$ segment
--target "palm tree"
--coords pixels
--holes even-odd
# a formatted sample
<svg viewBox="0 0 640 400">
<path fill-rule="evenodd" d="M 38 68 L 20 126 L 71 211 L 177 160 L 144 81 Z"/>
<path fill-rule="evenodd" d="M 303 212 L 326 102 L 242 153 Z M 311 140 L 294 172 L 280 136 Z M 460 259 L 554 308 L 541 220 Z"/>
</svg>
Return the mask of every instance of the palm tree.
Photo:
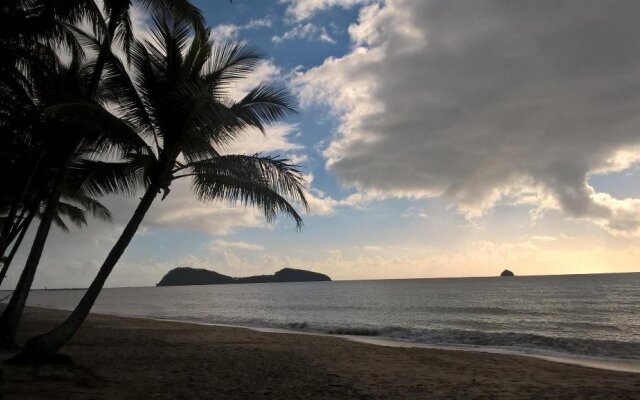
<svg viewBox="0 0 640 400">
<path fill-rule="evenodd" d="M 110 222 L 112 218 L 109 210 L 101 203 L 96 199 L 84 193 L 82 188 L 78 188 L 67 183 L 64 187 L 56 208 L 56 213 L 53 218 L 53 223 L 64 232 L 69 232 L 68 224 L 70 223 L 78 228 L 82 228 L 88 224 L 87 217 L 89 215 L 96 219 L 106 222 Z M 11 239 L 13 245 L 9 254 L 2 259 L 2 267 L 0 270 L 0 286 L 5 278 L 12 261 L 34 217 L 42 217 L 43 212 L 40 204 L 35 204 L 37 205 L 24 208 L 26 215 L 21 215 L 17 221 L 18 226 L 15 230 L 15 235 Z M 29 211 L 25 210 L 29 207 Z"/>
<path fill-rule="evenodd" d="M 104 0 L 104 12 L 109 22 L 104 19 L 99 7 L 91 0 L 7 0 L 0 10 L 0 87 L 3 94 L 0 100 L 0 129 L 12 133 L 2 135 L 3 139 L 11 141 L 15 135 L 15 127 L 19 125 L 20 137 L 35 117 L 30 106 L 30 94 L 34 81 L 51 65 L 57 62 L 55 49 L 61 45 L 69 50 L 74 58 L 80 58 L 84 52 L 75 37 L 77 23 L 88 21 L 95 36 L 102 40 L 86 92 L 91 97 L 97 89 L 107 55 L 111 50 L 112 37 L 128 55 L 133 36 L 130 14 L 131 0 Z M 0 200 L 0 210 L 5 208 L 6 216 L 0 230 L 0 258 L 5 254 L 12 241 L 17 238 L 20 232 L 10 229 L 17 227 L 16 218 L 25 196 L 31 187 L 33 176 L 41 166 L 40 161 L 45 150 L 41 148 L 41 153 L 31 155 L 28 159 L 31 164 L 28 177 L 18 181 L 17 187 L 5 187 L 7 193 L 14 192 L 12 196 Z M 162 15 L 172 10 L 191 22 L 195 28 L 200 29 L 203 23 L 203 18 L 199 10 L 187 0 L 141 0 L 137 3 L 145 10 L 155 15 Z M 12 156 L 25 154 L 25 148 L 21 151 L 8 152 Z M 2 200 L 8 201 L 6 208 L 2 205 Z M 5 185 L 8 179 L 1 179 Z"/>
<path fill-rule="evenodd" d="M 34 79 L 41 71 L 57 61 L 55 50 L 61 46 L 69 50 L 75 59 L 82 56 L 83 50 L 76 39 L 77 25 L 81 22 L 89 22 L 95 36 L 101 38 L 101 45 L 87 89 L 87 94 L 92 95 L 97 89 L 107 55 L 111 50 L 111 46 L 114 41 L 128 54 L 133 35 L 130 13 L 131 0 L 104 0 L 104 12 L 106 21 L 94 0 L 6 0 L 0 10 L 0 85 L 3 93 L 0 103 L 0 127 L 4 128 L 8 125 L 14 125 L 21 120 L 27 123 L 34 116 L 22 111 L 28 107 L 16 107 L 16 99 L 21 100 L 27 97 Z M 191 22 L 195 28 L 200 29 L 203 25 L 202 13 L 187 0 L 140 0 L 136 3 L 144 10 L 156 15 L 162 15 L 172 10 Z M 7 211 L 7 220 L 14 221 L 24 195 L 30 190 L 31 179 L 22 180 L 19 190 L 22 195 L 14 195 Z M 15 238 L 17 233 L 8 231 L 13 224 L 4 224 L 0 232 L 0 256 L 4 255 L 11 242 L 10 238 Z M 32 167 L 32 174 L 41 166 L 37 161 Z M 11 119 L 11 124 L 7 124 L 6 118 Z M 2 138 L 11 138 L 9 134 Z M 41 154 L 35 157 L 39 161 Z"/>
<path fill-rule="evenodd" d="M 42 127 L 40 123 L 40 117 L 37 112 L 38 106 L 30 96 L 28 102 L 24 102 L 20 105 L 26 109 L 33 120 L 28 126 L 21 126 L 21 132 L 5 131 L 2 139 L 15 139 L 22 135 L 29 144 L 7 140 L 0 151 L 0 167 L 3 185 L 3 191 L 0 197 L 0 230 L 6 233 L 6 245 L 0 246 L 0 254 L 2 258 L 2 267 L 0 271 L 0 284 L 2 283 L 13 258 L 35 216 L 42 216 L 42 210 L 45 206 L 52 174 L 47 173 L 49 158 L 43 159 L 44 143 L 38 143 L 41 132 L 51 133 L 46 126 Z M 74 182 L 71 188 L 69 181 L 63 189 L 62 200 L 57 209 L 58 215 L 54 216 L 53 222 L 64 230 L 68 230 L 61 216 L 67 216 L 76 225 L 86 225 L 83 215 L 75 208 L 79 206 L 100 219 L 107 220 L 111 217 L 108 212 L 98 201 L 79 191 L 80 184 Z M 6 255 L 12 242 L 11 252 Z M 80 178 L 76 172 L 76 180 Z M 84 170 L 85 175 L 90 171 Z"/>
<path fill-rule="evenodd" d="M 68 223 L 65 223 L 65 219 L 72 224 L 79 228 L 86 226 L 88 214 L 97 219 L 107 222 L 111 222 L 111 214 L 109 210 L 95 198 L 85 193 L 82 186 L 68 178 L 62 191 L 61 197 L 56 208 L 56 214 L 53 218 L 53 223 L 64 232 L 69 232 Z M 42 217 L 42 208 L 46 204 L 38 204 L 42 196 L 38 194 L 34 194 L 27 205 L 25 205 L 18 219 L 14 224 L 19 225 L 14 229 L 15 235 L 11 239 L 13 245 L 10 252 L 2 261 L 2 267 L 0 271 L 0 286 L 5 278 L 9 267 L 32 221 L 37 216 Z M 85 174 L 92 173 L 92 171 L 85 171 Z"/>
<path fill-rule="evenodd" d="M 27 216 L 22 223 L 23 225 L 18 232 L 15 239 L 12 241 L 13 245 L 8 255 L 2 257 L 1 264 L 2 262 L 2 268 L 0 271 L 0 286 L 5 278 L 7 274 L 9 268 L 14 258 L 17 251 L 20 247 L 28 229 L 35 215 L 35 212 L 30 212 Z"/>
<path fill-rule="evenodd" d="M 82 51 L 75 37 L 74 31 L 70 26 L 81 21 L 89 21 L 96 32 L 105 30 L 100 10 L 92 0 L 6 0 L 0 10 L 0 87 L 0 126 L 2 141 L 3 174 L 1 178 L 4 192 L 0 204 L 0 209 L 4 214 L 0 231 L 0 255 L 4 255 L 12 241 L 20 235 L 23 220 L 18 218 L 20 207 L 23 211 L 27 194 L 32 191 L 34 179 L 39 170 L 44 153 L 44 149 L 33 142 L 30 133 L 34 125 L 39 119 L 39 110 L 32 100 L 36 82 L 45 80 L 47 74 L 57 62 L 56 49 L 68 49 L 75 59 L 82 56 Z"/>
<path fill-rule="evenodd" d="M 120 146 L 133 137 L 139 149 L 144 149 L 144 142 L 129 129 L 123 137 L 115 138 L 114 133 L 121 132 L 124 125 L 92 100 L 99 89 L 99 80 L 103 66 L 100 60 L 110 51 L 112 38 L 119 39 L 127 53 L 132 32 L 129 14 L 130 0 L 105 0 L 105 11 L 109 20 L 108 27 L 93 0 L 7 0 L 0 11 L 0 52 L 3 56 L 0 66 L 0 85 L 3 90 L 0 99 L 0 129 L 11 134 L 2 137 L 21 145 L 23 151 L 14 153 L 20 155 L 35 152 L 37 162 L 28 170 L 28 178 L 20 181 L 5 200 L 6 214 L 0 232 L 0 256 L 4 262 L 0 274 L 4 276 L 28 226 L 37 210 L 34 205 L 27 206 L 26 196 L 32 189 L 33 178 L 39 175 L 41 186 L 36 187 L 42 198 L 33 202 L 44 201 L 45 205 L 30 253 L 18 285 L 8 305 L 0 317 L 0 346 L 12 346 L 19 321 L 52 223 L 65 226 L 56 214 L 64 204 L 59 202 L 64 182 L 75 163 L 93 152 L 98 153 L 105 144 Z M 76 39 L 77 28 L 72 27 L 81 21 L 90 21 L 94 34 L 103 39 L 91 74 L 87 75 L 87 68 L 77 69 L 83 52 Z M 160 15 L 172 8 L 199 26 L 201 19 L 199 11 L 186 0 L 140 0 L 142 6 Z M 71 51 L 76 74 L 61 74 L 56 49 L 61 44 Z M 39 87 L 53 76 L 53 83 L 68 90 L 70 85 L 76 90 L 69 99 L 69 93 L 58 93 L 55 87 Z M 106 126 L 94 125 L 86 118 L 93 116 L 108 122 Z M 3 257 L 13 240 L 15 244 L 7 257 Z M 64 109 L 71 109 L 74 113 L 64 115 Z M 18 165 L 12 165 L 7 171 L 15 171 Z M 38 132 L 47 134 L 38 136 Z M 18 215 L 21 206 L 23 211 Z"/>
<path fill-rule="evenodd" d="M 38 112 L 29 131 L 30 140 L 42 149 L 42 161 L 37 176 L 39 198 L 33 201 L 45 203 L 32 246 L 17 286 L 7 306 L 0 317 L 0 346 L 14 348 L 15 335 L 52 223 L 60 225 L 59 213 L 70 215 L 78 222 L 82 223 L 77 207 L 61 201 L 65 196 L 95 212 L 104 216 L 104 211 L 85 189 L 77 185 L 70 192 L 69 185 L 76 181 L 79 175 L 89 175 L 86 168 L 91 166 L 90 160 L 97 154 L 143 152 L 149 147 L 130 126 L 107 111 L 98 103 L 86 97 L 86 85 L 90 78 L 90 64 L 85 64 L 75 57 L 68 66 L 57 62 L 50 66 L 50 70 L 43 74 L 43 79 L 36 79 L 32 91 L 31 107 Z"/>
<path fill-rule="evenodd" d="M 89 84 L 86 89 L 88 95 L 92 95 L 98 87 L 104 66 L 104 61 L 111 50 L 112 43 L 118 43 L 127 55 L 133 38 L 133 33 L 130 14 L 131 0 L 107 0 L 103 2 L 106 21 L 94 0 L 6 0 L 0 11 L 0 52 L 3 56 L 0 60 L 0 88 L 7 93 L 14 92 L 12 96 L 4 95 L 2 101 L 3 105 L 13 105 L 16 95 L 25 96 L 24 92 L 29 90 L 33 74 L 37 74 L 39 69 L 56 62 L 55 48 L 61 45 L 69 50 L 75 59 L 84 53 L 76 39 L 75 34 L 78 28 L 73 26 L 81 22 L 89 22 L 96 37 L 102 38 L 99 54 L 95 63 Z M 136 3 L 144 10 L 156 15 L 162 15 L 171 11 L 177 13 L 190 22 L 197 29 L 201 29 L 204 22 L 201 12 L 187 0 L 140 0 Z M 8 231 L 12 224 L 4 224 L 0 234 L 0 257 L 5 253 L 12 240 L 18 233 Z M 7 210 L 7 220 L 14 221 L 23 196 L 13 196 L 11 206 Z M 0 106 L 0 115 L 9 116 L 15 125 L 16 116 L 22 114 L 21 110 L 14 106 L 8 110 Z M 31 179 L 27 179 L 20 187 L 22 195 L 30 190 Z M 41 166 L 37 161 L 32 167 L 32 174 Z M 2 120 L 0 126 L 5 126 Z"/>
<path fill-rule="evenodd" d="M 2 56 L 0 63 L 1 79 L 5 84 L 23 84 L 29 81 L 30 75 L 38 66 L 49 64 L 55 56 L 54 49 L 61 46 L 75 55 L 79 55 L 83 52 L 77 43 L 72 25 L 86 21 L 90 23 L 94 31 L 104 35 L 106 31 L 106 26 L 100 10 L 93 0 L 4 0 L 0 12 L 0 52 Z"/>
<path fill-rule="evenodd" d="M 207 31 L 197 32 L 189 45 L 191 30 L 187 22 L 178 15 L 171 18 L 155 19 L 152 30 L 153 42 L 134 42 L 131 56 L 132 74 L 127 74 L 123 63 L 114 57 L 106 66 L 106 85 L 111 93 L 117 93 L 118 113 L 147 137 L 154 147 L 154 154 L 140 156 L 148 185 L 138 206 L 79 304 L 62 324 L 48 333 L 30 339 L 15 360 L 29 362 L 50 356 L 73 337 L 89 313 L 106 280 L 133 237 L 154 200 L 161 193 L 163 198 L 169 195 L 171 182 L 178 179 L 191 178 L 194 194 L 201 200 L 218 200 L 261 207 L 267 221 L 272 221 L 279 212 L 290 216 L 300 229 L 303 220 L 287 199 L 296 201 L 306 208 L 305 182 L 298 168 L 287 160 L 257 155 L 222 155 L 218 150 L 248 129 L 264 130 L 265 125 L 279 120 L 294 111 L 292 97 L 283 89 L 268 83 L 261 83 L 237 102 L 229 100 L 228 91 L 236 81 L 250 75 L 264 58 L 254 47 L 243 43 L 213 43 Z"/>
<path fill-rule="evenodd" d="M 4 256 L 7 252 L 10 245 L 13 244 L 12 252 L 16 247 L 16 243 L 23 238 L 22 232 L 28 228 L 36 211 L 32 202 L 26 197 L 33 197 L 34 190 L 30 192 L 23 190 L 32 186 L 30 181 L 33 177 L 32 175 L 38 168 L 33 166 L 33 161 L 29 164 L 24 163 L 24 159 L 13 157 L 4 157 L 0 154 L 3 160 L 11 160 L 8 162 L 3 162 L 0 167 L 8 175 L 12 172 L 11 176 L 1 180 L 3 183 L 3 193 L 0 197 L 0 242 L 0 257 L 3 257 L 3 262 L 2 271 L 0 271 L 0 285 L 3 279 L 11 257 L 5 259 Z M 28 155 L 29 151 L 22 151 L 21 155 Z M 16 171 L 23 172 L 15 174 Z"/>
<path fill-rule="evenodd" d="M 130 15 L 132 0 L 104 0 L 104 13 L 108 20 L 105 35 L 98 35 L 101 41 L 97 59 L 88 89 L 88 93 L 93 93 L 97 88 L 104 69 L 105 63 L 111 52 L 112 43 L 119 44 L 129 59 L 134 36 Z M 200 10 L 191 4 L 189 0 L 138 0 L 138 4 L 143 10 L 157 17 L 174 13 L 192 24 L 195 29 L 204 29 L 204 19 Z M 97 33 L 101 32 L 93 30 Z"/>
</svg>

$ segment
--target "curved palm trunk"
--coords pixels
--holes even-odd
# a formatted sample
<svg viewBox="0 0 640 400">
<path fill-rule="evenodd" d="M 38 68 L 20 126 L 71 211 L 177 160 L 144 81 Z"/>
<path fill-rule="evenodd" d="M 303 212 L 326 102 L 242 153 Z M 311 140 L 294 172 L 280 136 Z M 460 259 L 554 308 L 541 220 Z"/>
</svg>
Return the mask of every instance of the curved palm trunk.
<svg viewBox="0 0 640 400">
<path fill-rule="evenodd" d="M 4 254 L 6 250 L 10 245 L 12 240 L 11 233 L 12 222 L 16 218 L 18 209 L 23 205 L 25 199 L 30 190 L 34 178 L 39 168 L 41 162 L 44 156 L 44 151 L 41 152 L 32 169 L 19 196 L 14 201 L 6 220 L 9 222 L 4 225 L 0 234 L 0 254 Z"/>
<path fill-rule="evenodd" d="M 7 306 L 0 317 L 0 347 L 5 348 L 12 348 L 16 347 L 15 340 L 16 333 L 37 268 L 47 239 L 56 210 L 57 205 L 61 192 L 61 184 L 64 173 L 61 169 L 57 174 L 56 178 L 30 251 L 26 263 L 14 292 Z"/>
<path fill-rule="evenodd" d="M 12 239 L 11 230 L 14 221 L 17 215 L 17 211 L 20 205 L 19 199 L 15 198 L 14 202 L 6 219 L 6 223 L 3 224 L 2 232 L 0 234 L 0 254 L 4 254 L 9 247 L 11 243 Z"/>
<path fill-rule="evenodd" d="M 21 228 L 21 230 L 18 236 L 15 241 L 10 253 L 3 262 L 2 270 L 0 272 L 0 286 L 5 278 L 9 267 L 17 251 L 20 246 L 29 227 L 35 215 L 35 210 L 29 213 L 24 224 Z"/>
<path fill-rule="evenodd" d="M 55 353 L 74 336 L 88 315 L 109 275 L 131 241 L 150 207 L 158 194 L 158 189 L 152 185 L 146 192 L 118 240 L 106 258 L 97 275 L 78 305 L 63 323 L 49 332 L 29 339 L 19 355 L 15 357 L 14 362 L 35 362 L 48 359 L 48 357 Z"/>
</svg>

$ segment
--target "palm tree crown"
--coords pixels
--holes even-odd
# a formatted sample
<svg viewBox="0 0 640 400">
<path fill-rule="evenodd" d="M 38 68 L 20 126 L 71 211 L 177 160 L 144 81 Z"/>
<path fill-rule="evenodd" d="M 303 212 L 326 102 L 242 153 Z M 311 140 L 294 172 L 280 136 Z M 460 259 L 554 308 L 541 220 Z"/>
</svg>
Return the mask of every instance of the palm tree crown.
<svg viewBox="0 0 640 400">
<path fill-rule="evenodd" d="M 292 98 L 284 88 L 265 82 L 258 85 L 238 101 L 231 100 L 229 93 L 237 81 L 250 75 L 263 60 L 263 54 L 247 43 L 216 42 L 211 39 L 209 30 L 193 32 L 185 18 L 175 17 L 171 19 L 154 19 L 151 42 L 135 42 L 132 47 L 130 72 L 115 56 L 108 64 L 104 84 L 105 91 L 116 96 L 117 113 L 142 133 L 154 148 L 154 153 L 138 159 L 144 165 L 149 181 L 167 196 L 172 180 L 190 177 L 195 194 L 202 200 L 223 200 L 260 206 L 270 222 L 278 212 L 283 212 L 293 218 L 300 227 L 302 218 L 285 198 L 291 199 L 306 207 L 304 180 L 297 167 L 282 159 L 257 155 L 223 155 L 222 150 L 231 142 L 249 129 L 257 129 L 264 132 L 265 126 L 295 112 Z"/>
</svg>

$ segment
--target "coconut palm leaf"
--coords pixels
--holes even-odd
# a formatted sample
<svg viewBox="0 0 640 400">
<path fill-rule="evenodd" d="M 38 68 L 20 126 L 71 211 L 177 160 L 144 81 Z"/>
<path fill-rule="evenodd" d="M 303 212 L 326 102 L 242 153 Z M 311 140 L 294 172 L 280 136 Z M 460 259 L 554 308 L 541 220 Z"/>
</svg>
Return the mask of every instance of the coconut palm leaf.
<svg viewBox="0 0 640 400">
<path fill-rule="evenodd" d="M 218 95 L 222 92 L 226 92 L 231 84 L 238 80 L 246 78 L 248 74 L 252 73 L 265 59 L 265 54 L 253 45 L 246 42 L 218 41 L 212 42 L 208 41 L 208 48 L 210 48 L 210 56 L 206 64 L 202 63 L 197 65 L 201 68 L 197 71 L 202 75 L 202 79 L 212 92 Z M 195 46 L 203 46 L 196 43 Z"/>
<path fill-rule="evenodd" d="M 154 165 L 154 160 L 151 156 L 139 155 L 135 156 L 131 155 L 129 161 L 119 162 L 111 162 L 91 160 L 79 160 L 69 169 L 68 178 L 71 187 L 87 195 L 94 196 L 104 196 L 110 194 L 120 194 L 128 196 L 132 196 L 136 194 L 139 189 L 147 186 L 149 181 L 149 169 Z"/>
<path fill-rule="evenodd" d="M 205 25 L 204 18 L 200 10 L 189 1 L 185 0 L 138 0 L 138 4 L 142 10 L 146 11 L 156 16 L 156 17 L 167 18 L 177 17 L 188 22 L 191 26 L 197 30 L 202 30 Z"/>
<path fill-rule="evenodd" d="M 89 214 L 94 218 L 100 220 L 104 222 L 112 222 L 112 215 L 108 208 L 94 198 L 88 195 L 84 194 L 80 191 L 78 191 L 68 198 L 64 195 L 62 197 L 63 200 L 66 200 L 74 203 L 81 207 L 85 212 Z"/>
<path fill-rule="evenodd" d="M 134 152 L 152 152 L 150 146 L 141 138 L 133 127 L 124 120 L 117 117 L 98 104 L 86 101 L 76 100 L 63 103 L 58 103 L 43 110 L 45 117 L 52 118 L 63 122 L 67 125 L 82 133 L 86 146 L 91 146 L 91 151 L 103 155 L 108 155 L 115 152 L 119 157 Z"/>
<path fill-rule="evenodd" d="M 193 176 L 192 189 L 198 198 L 203 201 L 220 201 L 232 203 L 238 203 L 245 206 L 252 206 L 260 208 L 263 212 L 266 220 L 269 222 L 273 222 L 279 213 L 285 214 L 294 220 L 298 229 L 304 225 L 301 217 L 292 205 L 282 196 L 277 192 L 268 186 L 264 180 L 236 175 L 212 174 L 197 174 Z"/>
<path fill-rule="evenodd" d="M 69 233 L 70 230 L 60 215 L 58 214 L 53 217 L 53 223 L 61 230 L 65 233 Z"/>
<path fill-rule="evenodd" d="M 57 207 L 58 216 L 61 218 L 64 216 L 72 223 L 76 226 L 80 228 L 87 225 L 87 219 L 86 221 L 85 211 L 78 207 L 72 204 L 63 201 L 59 201 Z"/>
<path fill-rule="evenodd" d="M 231 107 L 232 111 L 247 124 L 256 128 L 264 133 L 264 126 L 278 121 L 291 114 L 296 112 L 295 107 L 295 98 L 283 87 L 264 82 L 254 88 L 240 101 Z"/>
<path fill-rule="evenodd" d="M 255 155 L 251 156 L 245 155 L 224 155 L 215 158 L 194 162 L 186 166 L 187 173 L 181 176 L 191 176 L 200 177 L 199 182 L 207 182 L 206 176 L 212 176 L 214 179 L 223 176 L 248 177 L 276 192 L 288 197 L 308 208 L 305 193 L 307 185 L 297 165 L 292 164 L 286 159 L 274 157 Z"/>
</svg>

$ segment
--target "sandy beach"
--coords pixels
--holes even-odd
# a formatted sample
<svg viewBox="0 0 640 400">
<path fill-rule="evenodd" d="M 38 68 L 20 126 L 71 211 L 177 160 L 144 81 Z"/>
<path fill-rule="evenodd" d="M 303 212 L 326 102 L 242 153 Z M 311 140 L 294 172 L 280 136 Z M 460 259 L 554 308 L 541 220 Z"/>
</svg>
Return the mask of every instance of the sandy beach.
<svg viewBox="0 0 640 400">
<path fill-rule="evenodd" d="M 249 329 L 220 327 L 99 315 L 92 315 L 76 337 L 63 351 L 72 358 L 74 365 L 55 365 L 36 367 L 3 366 L 2 399 L 153 399 L 198 398 L 244 399 L 255 398 L 294 399 L 388 399 L 409 398 L 454 399 L 637 399 L 640 395 L 640 374 L 609 371 L 569 365 L 525 357 L 474 352 L 388 347 L 359 343 L 333 337 L 257 332 Z M 51 327 L 64 316 L 65 312 L 30 307 L 25 318 L 20 340 Z"/>
</svg>

